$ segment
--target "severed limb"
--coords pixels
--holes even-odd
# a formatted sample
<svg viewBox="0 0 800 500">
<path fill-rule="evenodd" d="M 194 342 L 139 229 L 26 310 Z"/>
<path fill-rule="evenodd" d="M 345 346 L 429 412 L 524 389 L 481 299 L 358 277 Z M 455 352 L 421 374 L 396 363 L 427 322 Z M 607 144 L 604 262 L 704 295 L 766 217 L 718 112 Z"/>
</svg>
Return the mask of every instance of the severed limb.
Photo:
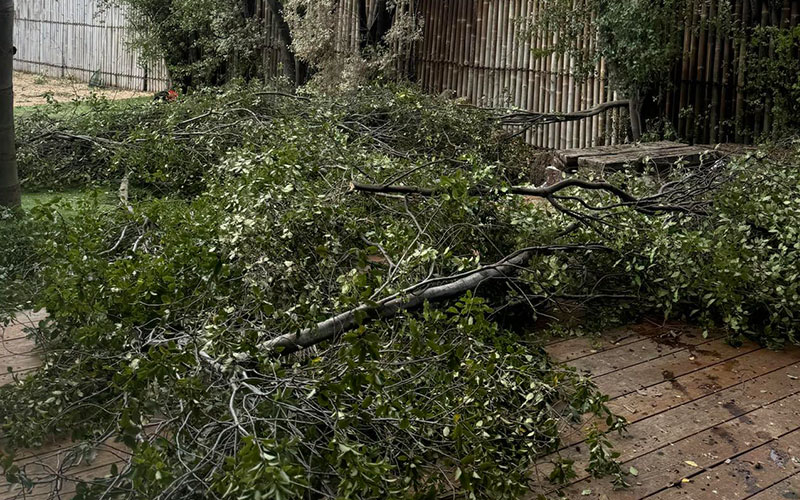
<svg viewBox="0 0 800 500">
<path fill-rule="evenodd" d="M 559 245 L 528 247 L 517 251 L 494 264 L 486 266 L 450 277 L 429 279 L 414 285 L 399 293 L 372 304 L 364 304 L 334 316 L 300 332 L 285 334 L 262 343 L 261 348 L 276 350 L 281 354 L 289 354 L 335 338 L 339 335 L 358 326 L 365 320 L 392 317 L 404 311 L 418 308 L 426 302 L 437 302 L 458 297 L 475 288 L 485 281 L 499 278 L 506 279 L 514 275 L 535 256 L 567 252 L 611 251 L 608 247 L 592 244 L 585 245 Z M 570 232 L 576 227 L 571 225 Z"/>
</svg>

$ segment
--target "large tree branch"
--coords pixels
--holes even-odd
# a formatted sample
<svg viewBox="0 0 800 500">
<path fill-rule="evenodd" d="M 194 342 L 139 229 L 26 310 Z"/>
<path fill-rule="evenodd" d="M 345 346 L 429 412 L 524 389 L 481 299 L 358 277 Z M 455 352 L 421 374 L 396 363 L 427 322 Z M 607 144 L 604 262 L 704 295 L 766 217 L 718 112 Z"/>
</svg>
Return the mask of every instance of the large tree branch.
<svg viewBox="0 0 800 500">
<path fill-rule="evenodd" d="M 618 100 L 607 102 L 587 110 L 565 113 L 541 113 L 526 111 L 520 111 L 506 114 L 499 117 L 498 119 L 501 124 L 511 126 L 525 126 L 575 121 L 598 115 L 610 109 L 624 107 L 628 107 L 631 103 L 627 100 Z"/>
<path fill-rule="evenodd" d="M 436 278 L 419 283 L 374 304 L 364 304 L 339 314 L 319 323 L 315 326 L 296 333 L 286 334 L 262 343 L 263 348 L 277 350 L 282 354 L 289 354 L 334 338 L 343 333 L 356 327 L 365 320 L 392 317 L 403 311 L 418 308 L 426 302 L 437 302 L 458 297 L 488 280 L 497 279 L 505 279 L 515 274 L 535 256 L 565 252 L 574 252 L 609 251 L 608 246 L 590 245 L 561 245 L 530 247 L 517 251 L 494 264 L 446 278 Z"/>
<path fill-rule="evenodd" d="M 336 315 L 302 331 L 286 334 L 266 341 L 262 344 L 263 348 L 287 354 L 333 339 L 367 320 L 392 317 L 404 311 L 419 307 L 427 302 L 438 302 L 458 297 L 488 280 L 497 279 L 508 279 L 524 268 L 534 256 L 566 252 L 611 251 L 608 247 L 595 244 L 579 245 L 557 245 L 530 247 L 522 249 L 493 264 L 452 276 L 428 279 L 375 303 L 367 303 Z M 510 193 L 547 199 L 553 206 L 582 222 L 587 216 L 560 206 L 556 194 L 569 188 L 577 188 L 608 193 L 618 199 L 620 203 L 604 208 L 627 207 L 649 215 L 665 212 L 678 212 L 699 213 L 697 197 L 713 189 L 717 185 L 718 168 L 709 172 L 694 174 L 651 196 L 639 198 L 619 187 L 606 182 L 597 182 L 576 178 L 569 178 L 552 185 L 539 187 L 514 186 L 509 189 Z M 407 195 L 434 196 L 442 191 L 437 189 L 387 184 L 379 185 L 352 183 L 350 190 L 375 193 L 393 193 Z M 480 187 L 471 190 L 476 194 L 490 194 L 492 189 Z M 560 233 L 559 237 L 575 231 L 579 224 L 573 224 Z M 600 210 L 604 207 L 589 207 Z"/>
<path fill-rule="evenodd" d="M 518 127 L 521 128 L 509 137 L 515 137 L 523 134 L 528 130 L 534 127 L 549 124 L 576 121 L 595 116 L 614 108 L 630 107 L 630 102 L 627 100 L 617 100 L 601 104 L 591 109 L 566 113 L 540 113 L 528 111 L 520 111 L 506 114 L 498 117 L 497 120 L 501 125 L 509 127 Z"/>
<path fill-rule="evenodd" d="M 628 206 L 645 213 L 662 212 L 678 212 L 683 213 L 689 211 L 686 207 L 678 205 L 664 205 L 659 203 L 659 197 L 638 198 L 617 186 L 606 182 L 597 182 L 576 178 L 569 178 L 554 184 L 540 187 L 518 186 L 510 187 L 507 192 L 512 194 L 549 199 L 560 192 L 569 188 L 575 187 L 591 191 L 602 191 L 617 197 L 620 201 L 619 206 Z M 397 185 L 381 185 L 357 183 L 353 182 L 350 189 L 356 191 L 374 193 L 401 194 L 408 195 L 412 194 L 426 197 L 433 196 L 442 192 L 441 190 L 411 186 Z M 469 194 L 482 195 L 491 193 L 490 188 L 476 187 L 471 190 Z"/>
</svg>

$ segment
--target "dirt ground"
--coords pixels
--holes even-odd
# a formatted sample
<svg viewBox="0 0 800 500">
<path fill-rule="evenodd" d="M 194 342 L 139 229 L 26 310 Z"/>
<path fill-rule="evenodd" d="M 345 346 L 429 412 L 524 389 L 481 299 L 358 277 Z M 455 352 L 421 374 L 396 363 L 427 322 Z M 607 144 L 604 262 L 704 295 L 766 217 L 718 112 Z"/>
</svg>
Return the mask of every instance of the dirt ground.
<svg viewBox="0 0 800 500">
<path fill-rule="evenodd" d="M 100 89 L 90 89 L 87 83 L 83 82 L 19 72 L 14 72 L 13 78 L 15 106 L 29 106 L 47 103 L 46 95 L 51 95 L 57 102 L 68 102 L 74 98 L 86 96 L 93 92 L 113 100 L 152 95 L 150 93 L 112 88 Z"/>
</svg>

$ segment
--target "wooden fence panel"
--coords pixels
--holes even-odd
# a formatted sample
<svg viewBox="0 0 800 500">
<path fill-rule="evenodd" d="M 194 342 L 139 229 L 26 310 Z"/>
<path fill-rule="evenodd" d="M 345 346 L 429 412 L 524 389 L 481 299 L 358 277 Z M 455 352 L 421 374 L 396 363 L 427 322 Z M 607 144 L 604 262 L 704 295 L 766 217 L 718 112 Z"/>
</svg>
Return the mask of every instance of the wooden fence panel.
<svg viewBox="0 0 800 500">
<path fill-rule="evenodd" d="M 159 91 L 167 88 L 167 73 L 162 63 L 145 67 L 139 64 L 139 55 L 126 44 L 127 30 L 124 10 L 118 7 L 101 9 L 94 0 L 25 0 L 16 2 L 15 11 L 14 39 L 17 52 L 14 58 L 14 69 L 57 77 L 72 77 L 80 81 L 137 90 Z"/>
</svg>

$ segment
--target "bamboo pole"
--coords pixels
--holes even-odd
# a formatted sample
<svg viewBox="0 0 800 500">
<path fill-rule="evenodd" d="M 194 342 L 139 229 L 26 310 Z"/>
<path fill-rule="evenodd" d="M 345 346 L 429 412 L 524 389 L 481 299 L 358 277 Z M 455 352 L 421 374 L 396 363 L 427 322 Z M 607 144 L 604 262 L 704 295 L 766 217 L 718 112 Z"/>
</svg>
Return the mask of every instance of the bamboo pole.
<svg viewBox="0 0 800 500">
<path fill-rule="evenodd" d="M 473 62 L 475 60 L 476 46 L 480 24 L 479 18 L 482 14 L 481 9 L 481 2 L 478 0 L 470 2 L 471 10 L 469 20 L 470 20 L 468 49 L 465 55 L 465 65 L 469 66 L 467 81 L 467 89 L 466 96 L 473 102 L 475 102 L 476 68 Z"/>
<path fill-rule="evenodd" d="M 695 33 L 699 26 L 698 26 L 700 19 L 698 6 L 698 2 L 702 3 L 704 0 L 692 0 L 692 14 L 691 23 L 687 89 L 687 107 L 691 106 L 692 101 L 696 103 L 693 98 L 697 91 L 697 72 L 698 50 L 698 37 Z M 685 133 L 685 137 L 693 143 L 697 141 L 696 134 L 697 113 L 699 109 L 695 106 L 688 109 Z"/>
<path fill-rule="evenodd" d="M 503 21 L 499 24 L 498 35 L 498 41 L 495 60 L 495 66 L 497 70 L 496 88 L 494 94 L 494 100 L 495 106 L 502 106 L 504 102 L 504 97 L 506 86 L 506 78 L 508 73 L 506 64 L 506 60 L 508 48 L 507 41 L 508 17 L 508 0 L 499 2 L 499 12 L 498 19 Z"/>
<path fill-rule="evenodd" d="M 605 60 L 601 60 L 599 82 L 599 102 L 602 103 L 607 101 L 606 92 L 606 65 Z M 604 113 L 599 117 L 598 134 L 599 140 L 598 142 L 600 146 L 605 145 L 606 141 L 607 119 L 608 113 Z"/>
<path fill-rule="evenodd" d="M 735 134 L 736 138 L 736 142 L 743 142 L 744 138 L 744 105 L 745 95 L 744 90 L 745 86 L 746 66 L 746 47 L 747 41 L 743 37 L 739 44 L 738 51 L 736 94 L 736 122 L 735 126 L 736 130 Z M 745 30 L 748 29 L 750 17 L 749 1 L 742 1 L 742 25 Z"/>
<path fill-rule="evenodd" d="M 556 87 L 558 83 L 557 75 L 557 71 L 559 59 L 559 55 L 555 52 L 550 57 L 550 61 L 548 74 L 549 78 L 549 101 L 548 112 L 553 113 L 557 112 L 557 98 Z M 556 138 L 557 128 L 553 125 L 548 125 L 549 135 L 547 145 L 547 147 L 552 148 L 557 147 Z M 553 36 L 554 44 L 558 42 L 558 32 Z"/>
<path fill-rule="evenodd" d="M 475 57 L 477 69 L 477 81 L 474 102 L 480 104 L 484 101 L 485 95 L 486 69 L 486 58 L 485 60 L 489 23 L 489 0 L 483 0 L 480 12 L 480 18 L 479 22 L 480 26 L 477 45 L 475 51 Z"/>
<path fill-rule="evenodd" d="M 491 37 L 490 44 L 487 48 L 488 55 L 487 62 L 490 68 L 487 91 L 488 101 L 490 106 L 497 104 L 496 99 L 496 92 L 500 81 L 497 74 L 499 63 L 500 32 L 498 19 L 502 19 L 501 14 L 501 7 L 504 2 L 493 2 L 493 20 L 491 24 Z"/>
<path fill-rule="evenodd" d="M 708 0 L 700 0 L 701 7 L 699 30 L 699 38 L 697 46 L 697 52 L 696 73 L 694 81 L 695 93 L 695 101 L 694 108 L 696 117 L 695 122 L 694 142 L 705 142 L 706 132 L 706 127 L 703 126 L 704 120 L 707 120 L 704 103 L 705 103 L 705 86 L 707 81 L 706 74 L 706 60 L 708 29 Z"/>
</svg>

